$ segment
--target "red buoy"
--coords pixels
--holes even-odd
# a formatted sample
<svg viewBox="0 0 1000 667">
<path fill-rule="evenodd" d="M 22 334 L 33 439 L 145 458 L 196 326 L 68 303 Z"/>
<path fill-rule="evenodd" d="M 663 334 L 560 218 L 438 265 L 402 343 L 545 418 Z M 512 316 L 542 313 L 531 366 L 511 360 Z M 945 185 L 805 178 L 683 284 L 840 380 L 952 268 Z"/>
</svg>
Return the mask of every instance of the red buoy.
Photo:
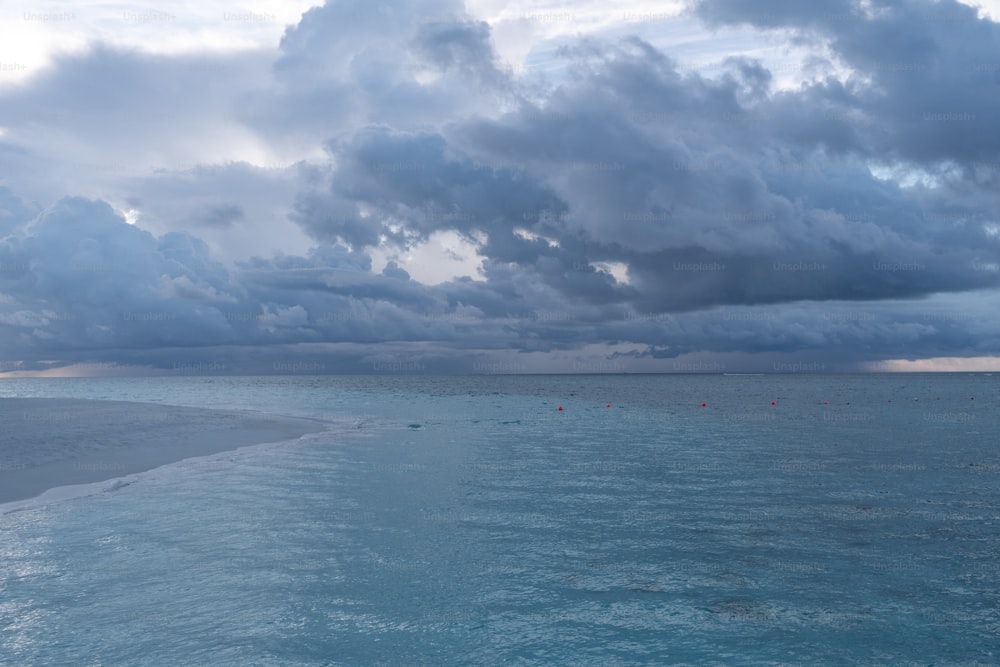
<svg viewBox="0 0 1000 667">
<path fill-rule="evenodd" d="M 701 407 L 707 407 L 707 403 L 706 402 L 702 402 L 701 405 Z"/>
<path fill-rule="evenodd" d="M 606 404 L 608 405 L 605 407 L 610 408 L 612 407 L 611 404 Z"/>
<path fill-rule="evenodd" d="M 563 406 L 558 406 L 558 411 L 563 411 Z"/>
<path fill-rule="evenodd" d="M 772 400 L 771 403 L 772 406 L 775 406 L 776 404 L 776 402 Z"/>
</svg>

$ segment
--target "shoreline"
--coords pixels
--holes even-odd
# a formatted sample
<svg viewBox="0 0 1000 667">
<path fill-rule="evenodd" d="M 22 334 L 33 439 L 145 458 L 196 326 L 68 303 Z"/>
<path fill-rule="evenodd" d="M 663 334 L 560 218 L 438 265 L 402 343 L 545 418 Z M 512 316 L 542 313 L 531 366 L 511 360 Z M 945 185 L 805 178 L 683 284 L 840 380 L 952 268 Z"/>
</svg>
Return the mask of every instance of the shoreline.
<svg viewBox="0 0 1000 667">
<path fill-rule="evenodd" d="M 326 430 L 326 424 L 320 420 L 227 409 L 194 408 L 136 402 L 51 398 L 0 398 L 0 419 L 5 427 L 0 435 L 0 514 L 14 508 L 9 505 L 31 500 L 60 487 L 89 486 L 143 472 L 183 460 L 217 454 L 247 446 L 295 440 L 305 435 Z"/>
</svg>

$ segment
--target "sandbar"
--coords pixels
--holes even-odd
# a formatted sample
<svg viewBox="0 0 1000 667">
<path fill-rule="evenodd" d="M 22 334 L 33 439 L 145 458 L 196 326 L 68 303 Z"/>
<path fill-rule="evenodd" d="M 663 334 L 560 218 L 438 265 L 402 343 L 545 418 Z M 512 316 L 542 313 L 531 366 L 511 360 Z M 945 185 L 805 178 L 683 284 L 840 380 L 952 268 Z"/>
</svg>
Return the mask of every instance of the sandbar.
<svg viewBox="0 0 1000 667">
<path fill-rule="evenodd" d="M 184 459 L 237 449 L 242 446 L 291 440 L 306 434 L 325 430 L 325 423 L 316 420 L 236 410 L 208 409 L 118 401 L 40 398 L 0 398 L 0 504 L 33 498 L 52 488 L 99 482 L 149 470 Z"/>
</svg>

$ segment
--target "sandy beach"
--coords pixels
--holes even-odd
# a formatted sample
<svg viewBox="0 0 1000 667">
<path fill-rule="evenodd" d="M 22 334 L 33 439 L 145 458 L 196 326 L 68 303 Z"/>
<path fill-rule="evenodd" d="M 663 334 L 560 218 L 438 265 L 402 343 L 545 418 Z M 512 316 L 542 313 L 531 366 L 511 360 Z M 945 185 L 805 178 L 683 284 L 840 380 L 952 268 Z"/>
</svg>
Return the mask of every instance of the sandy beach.
<svg viewBox="0 0 1000 667">
<path fill-rule="evenodd" d="M 249 445 L 294 439 L 304 434 L 324 430 L 320 421 L 229 410 L 213 410 L 131 402 L 40 398 L 2 398 L 0 402 L 0 421 L 4 426 L 0 435 L 0 503 L 31 499 L 51 488 L 97 482 L 145 471 L 190 457 L 208 455 Z"/>
</svg>

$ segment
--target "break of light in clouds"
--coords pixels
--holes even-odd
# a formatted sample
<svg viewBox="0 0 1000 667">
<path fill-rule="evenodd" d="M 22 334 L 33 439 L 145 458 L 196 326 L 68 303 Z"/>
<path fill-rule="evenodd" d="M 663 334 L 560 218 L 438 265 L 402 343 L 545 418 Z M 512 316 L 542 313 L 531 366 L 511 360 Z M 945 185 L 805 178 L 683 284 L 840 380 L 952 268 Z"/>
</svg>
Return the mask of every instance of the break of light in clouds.
<svg viewBox="0 0 1000 667">
<path fill-rule="evenodd" d="M 105 4 L 89 9 L 69 3 L 7 3 L 0 15 L 6 38 L 0 50 L 0 373 L 85 374 L 219 372 L 653 372 L 915 370 L 994 370 L 1000 345 L 1000 135 L 994 130 L 1000 104 L 1000 2 L 972 6 L 949 0 L 837 0 L 822 4 L 712 0 L 677 3 L 507 2 L 497 0 L 335 1 L 325 3 Z"/>
</svg>

